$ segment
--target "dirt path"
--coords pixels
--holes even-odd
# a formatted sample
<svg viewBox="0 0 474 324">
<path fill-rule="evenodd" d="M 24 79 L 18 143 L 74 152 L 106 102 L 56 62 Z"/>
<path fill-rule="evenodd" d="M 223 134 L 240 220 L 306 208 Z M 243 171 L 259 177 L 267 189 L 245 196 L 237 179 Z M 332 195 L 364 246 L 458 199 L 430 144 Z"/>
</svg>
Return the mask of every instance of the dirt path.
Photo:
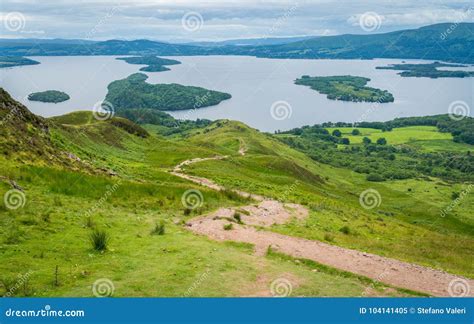
<svg viewBox="0 0 474 324">
<path fill-rule="evenodd" d="M 222 208 L 213 213 L 196 218 L 186 223 L 190 230 L 198 234 L 205 235 L 215 240 L 222 241 L 233 241 L 249 243 L 255 245 L 256 253 L 263 256 L 269 247 L 277 251 L 294 257 L 309 259 L 336 268 L 364 276 L 394 286 L 427 293 L 434 296 L 446 296 L 463 294 L 462 289 L 470 291 L 469 296 L 474 296 L 474 280 L 464 278 L 433 269 L 372 254 L 335 246 L 321 242 L 288 236 L 259 229 L 287 222 L 293 218 L 302 219 L 308 216 L 308 210 L 303 206 L 296 204 L 283 203 L 241 191 L 237 191 L 241 196 L 254 198 L 258 203 L 253 205 L 237 208 Z M 190 164 L 209 160 L 219 160 L 227 158 L 226 156 L 217 156 L 212 158 L 193 159 L 185 161 L 175 167 L 171 173 L 175 175 L 215 190 L 225 189 L 208 179 L 184 174 L 183 167 Z M 232 230 L 223 230 L 226 224 L 232 224 Z M 236 212 L 241 217 L 241 225 L 236 218 Z"/>
<path fill-rule="evenodd" d="M 239 142 L 240 144 L 238 153 L 242 156 L 244 156 L 245 155 L 247 151 L 247 147 L 244 140 L 241 138 L 239 138 Z"/>
</svg>

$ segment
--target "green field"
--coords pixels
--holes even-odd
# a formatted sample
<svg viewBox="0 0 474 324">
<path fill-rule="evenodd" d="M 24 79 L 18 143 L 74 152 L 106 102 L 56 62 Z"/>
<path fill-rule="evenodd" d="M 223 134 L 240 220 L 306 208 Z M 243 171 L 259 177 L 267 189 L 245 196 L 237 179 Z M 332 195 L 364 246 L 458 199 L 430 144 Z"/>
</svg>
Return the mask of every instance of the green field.
<svg viewBox="0 0 474 324">
<path fill-rule="evenodd" d="M 453 136 L 449 133 L 440 133 L 437 128 L 433 126 L 410 126 L 408 127 L 396 128 L 391 131 L 383 131 L 379 129 L 350 127 L 335 127 L 325 128 L 331 133 L 336 129 L 342 132 L 342 137 L 350 139 L 350 143 L 355 145 L 363 143 L 363 138 L 366 137 L 370 138 L 375 143 L 379 138 L 385 138 L 390 145 L 397 145 L 406 144 L 421 151 L 428 152 L 444 152 L 448 151 L 453 152 L 465 152 L 474 150 L 474 145 L 453 142 Z M 360 131 L 360 135 L 352 135 L 353 129 L 357 129 Z"/>
<path fill-rule="evenodd" d="M 327 128 L 329 132 L 339 129 L 343 134 L 343 137 L 349 138 L 351 144 L 362 144 L 363 137 L 369 137 L 374 143 L 378 138 L 384 137 L 390 145 L 406 144 L 406 143 L 422 142 L 422 141 L 447 140 L 452 141 L 452 135 L 448 133 L 440 133 L 435 126 L 411 126 L 411 127 L 396 128 L 388 132 L 388 131 L 384 132 L 380 129 L 343 127 L 342 128 Z M 359 129 L 360 135 L 354 136 L 351 133 L 355 128 Z"/>
</svg>

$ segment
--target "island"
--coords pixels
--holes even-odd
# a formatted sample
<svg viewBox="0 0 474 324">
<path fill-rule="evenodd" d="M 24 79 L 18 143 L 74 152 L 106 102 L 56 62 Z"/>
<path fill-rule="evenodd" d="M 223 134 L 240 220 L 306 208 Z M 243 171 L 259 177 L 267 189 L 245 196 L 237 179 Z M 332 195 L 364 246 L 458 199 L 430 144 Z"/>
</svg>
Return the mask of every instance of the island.
<svg viewBox="0 0 474 324">
<path fill-rule="evenodd" d="M 136 56 L 134 57 L 121 57 L 116 59 L 122 60 L 130 64 L 147 65 L 146 67 L 142 67 L 139 71 L 150 72 L 159 72 L 171 70 L 165 65 L 174 65 L 181 64 L 181 62 L 176 60 L 162 58 L 154 56 Z"/>
<path fill-rule="evenodd" d="M 28 95 L 28 100 L 33 101 L 38 101 L 48 103 L 58 103 L 66 101 L 70 99 L 69 95 L 63 92 L 55 90 L 46 90 L 48 91 L 38 92 L 32 93 Z"/>
<path fill-rule="evenodd" d="M 4 68 L 11 67 L 27 65 L 35 65 L 40 64 L 40 62 L 30 59 L 22 57 L 6 56 L 0 56 L 0 68 Z"/>
<path fill-rule="evenodd" d="M 442 67 L 453 68 L 462 68 L 467 67 L 466 65 L 442 63 L 438 62 L 426 64 L 393 64 L 388 66 L 384 66 L 376 67 L 376 69 L 395 70 L 399 70 L 403 72 L 397 73 L 403 77 L 417 77 L 440 78 L 457 78 L 474 77 L 474 71 L 448 70 L 439 70 L 438 68 Z"/>
<path fill-rule="evenodd" d="M 318 91 L 319 93 L 326 94 L 328 99 L 335 100 L 358 102 L 374 102 L 385 103 L 394 101 L 393 95 L 387 91 L 365 86 L 371 79 L 363 77 L 346 75 L 344 76 L 334 76 L 312 77 L 305 75 L 299 79 L 295 80 L 295 84 L 308 86 L 312 89 Z"/>
<path fill-rule="evenodd" d="M 206 89 L 199 87 L 176 84 L 152 84 L 145 82 L 149 76 L 142 73 L 135 73 L 124 79 L 115 81 L 109 84 L 105 101 L 111 103 L 116 111 L 127 109 L 151 109 L 163 111 L 172 111 L 179 110 L 194 109 L 216 105 L 223 101 L 231 98 L 231 94 Z"/>
</svg>

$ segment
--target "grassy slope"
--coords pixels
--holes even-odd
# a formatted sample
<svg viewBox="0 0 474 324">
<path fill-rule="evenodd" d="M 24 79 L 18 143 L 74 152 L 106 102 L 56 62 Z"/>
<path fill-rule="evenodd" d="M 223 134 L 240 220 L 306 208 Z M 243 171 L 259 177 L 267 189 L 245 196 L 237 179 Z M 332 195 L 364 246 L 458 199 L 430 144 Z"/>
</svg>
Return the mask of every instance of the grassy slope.
<svg viewBox="0 0 474 324">
<path fill-rule="evenodd" d="M 245 142 L 249 150 L 246 156 L 236 156 L 226 161 L 210 161 L 193 165 L 188 168 L 190 172 L 210 178 L 226 186 L 240 188 L 288 201 L 300 202 L 311 207 L 311 215 L 307 221 L 273 227 L 275 231 L 312 239 L 326 240 L 334 244 L 367 251 L 429 266 L 472 277 L 474 273 L 470 256 L 474 251 L 474 220 L 470 212 L 474 203 L 473 195 L 468 195 L 445 217 L 440 217 L 441 210 L 452 203 L 451 192 L 466 190 L 468 184 L 448 184 L 436 179 L 426 180 L 388 181 L 384 183 L 370 183 L 357 173 L 316 163 L 305 156 L 288 148 L 264 134 L 258 134 L 239 124 L 229 123 L 226 127 L 192 137 L 191 141 L 199 143 L 215 143 L 219 138 L 219 144 L 224 147 L 222 155 L 235 150 L 239 144 L 239 139 Z M 370 188 L 378 190 L 382 198 L 382 204 L 377 208 L 369 211 L 362 208 L 359 203 L 359 193 Z M 351 234 L 343 234 L 340 230 L 344 225 L 350 228 Z"/>
<path fill-rule="evenodd" d="M 32 153 L 27 150 L 0 156 L 0 175 L 13 179 L 25 188 L 26 202 L 25 207 L 17 210 L 9 210 L 2 204 L 0 208 L 0 278 L 7 287 L 15 282 L 19 275 L 31 271 L 28 284 L 15 291 L 15 295 L 54 296 L 92 296 L 91 286 L 98 278 L 107 278 L 115 282 L 115 296 L 182 296 L 192 286 L 191 296 L 235 296 L 268 293 L 271 281 L 284 276 L 294 283 L 293 294 L 312 296 L 359 296 L 368 291 L 376 295 L 403 295 L 404 293 L 355 277 L 325 269 L 313 273 L 313 266 L 273 257 L 263 259 L 254 255 L 250 248 L 244 245 L 218 243 L 192 234 L 184 229 L 181 222 L 192 215 L 207 212 L 222 206 L 239 205 L 242 201 L 231 200 L 223 194 L 208 190 L 168 174 L 166 170 L 183 160 L 199 156 L 211 156 L 219 152 L 234 152 L 239 145 L 215 138 L 212 143 L 201 143 L 198 136 L 185 141 L 181 139 L 169 140 L 153 134 L 147 138 L 134 136 L 107 122 L 96 122 L 86 112 L 53 119 L 56 126 L 50 125 L 49 135 L 53 151 L 70 153 L 81 158 L 81 163 L 74 164 L 62 159 L 52 165 L 46 162 L 48 158 L 40 153 L 34 160 L 24 158 Z M 204 197 L 204 205 L 189 216 L 184 216 L 181 196 L 187 189 L 200 189 Z M 93 252 L 88 239 L 92 227 L 105 229 L 111 236 L 109 250 L 104 253 Z M 165 221 L 167 233 L 163 236 L 150 236 L 151 229 L 160 221 Z M 0 196 L 12 188 L 4 182 L 0 182 Z M 111 176 L 100 170 L 112 170 L 120 176 Z M 260 149 L 259 139 L 248 145 Z M 58 266 L 58 286 L 55 285 L 55 270 Z M 220 133 L 220 128 L 209 133 Z M 253 131 L 243 128 L 251 135 Z"/>
</svg>

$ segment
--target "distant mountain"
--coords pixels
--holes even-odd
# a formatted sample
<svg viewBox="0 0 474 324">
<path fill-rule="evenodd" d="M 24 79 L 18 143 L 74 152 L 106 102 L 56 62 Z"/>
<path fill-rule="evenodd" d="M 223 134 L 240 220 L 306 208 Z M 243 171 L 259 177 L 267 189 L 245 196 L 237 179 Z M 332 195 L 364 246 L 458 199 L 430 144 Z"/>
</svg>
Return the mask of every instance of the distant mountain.
<svg viewBox="0 0 474 324">
<path fill-rule="evenodd" d="M 303 36 L 299 37 L 285 37 L 263 38 L 259 38 L 239 39 L 229 40 L 217 42 L 191 42 L 186 45 L 201 46 L 211 47 L 232 45 L 235 46 L 255 46 L 274 45 L 278 45 L 291 43 L 308 40 L 309 39 L 315 38 L 318 36 Z"/>
<path fill-rule="evenodd" d="M 406 30 L 380 34 L 358 35 L 345 35 L 321 37 L 293 43 L 271 46 L 263 46 L 245 49 L 247 54 L 260 57 L 279 58 L 310 58 L 339 59 L 351 59 L 358 58 L 362 59 L 387 58 L 424 59 L 450 61 L 464 63 L 474 63 L 474 23 L 468 23 L 454 24 L 446 23 L 427 26 L 412 30 Z"/>
<path fill-rule="evenodd" d="M 17 42 L 12 42 L 9 40 L 0 40 L 0 55 L 11 56 L 57 56 L 80 55 L 193 55 L 202 53 L 201 48 L 187 45 L 175 45 L 167 43 L 147 40 L 135 40 L 131 41 L 117 40 L 110 40 L 99 42 L 92 42 L 86 41 L 83 43 L 76 41 L 69 43 L 66 41 L 61 41 L 41 40 L 38 39 L 34 40 L 25 40 Z"/>
<path fill-rule="evenodd" d="M 246 55 L 269 58 L 320 59 L 355 59 L 396 58 L 438 60 L 462 63 L 474 63 L 474 23 L 445 23 L 422 27 L 417 29 L 378 34 L 325 36 L 305 39 L 294 42 L 275 44 L 277 40 L 269 38 L 261 40 L 266 45 L 256 45 L 259 40 L 236 40 L 211 44 L 203 43 L 199 46 L 195 44 L 174 44 L 145 40 L 126 41 L 122 40 L 112 40 L 101 42 L 71 43 L 56 41 L 26 40 L 18 43 L 4 40 L 0 40 L 0 55 L 9 56 L 92 55 L 160 55 L 164 56 L 207 55 Z"/>
</svg>

